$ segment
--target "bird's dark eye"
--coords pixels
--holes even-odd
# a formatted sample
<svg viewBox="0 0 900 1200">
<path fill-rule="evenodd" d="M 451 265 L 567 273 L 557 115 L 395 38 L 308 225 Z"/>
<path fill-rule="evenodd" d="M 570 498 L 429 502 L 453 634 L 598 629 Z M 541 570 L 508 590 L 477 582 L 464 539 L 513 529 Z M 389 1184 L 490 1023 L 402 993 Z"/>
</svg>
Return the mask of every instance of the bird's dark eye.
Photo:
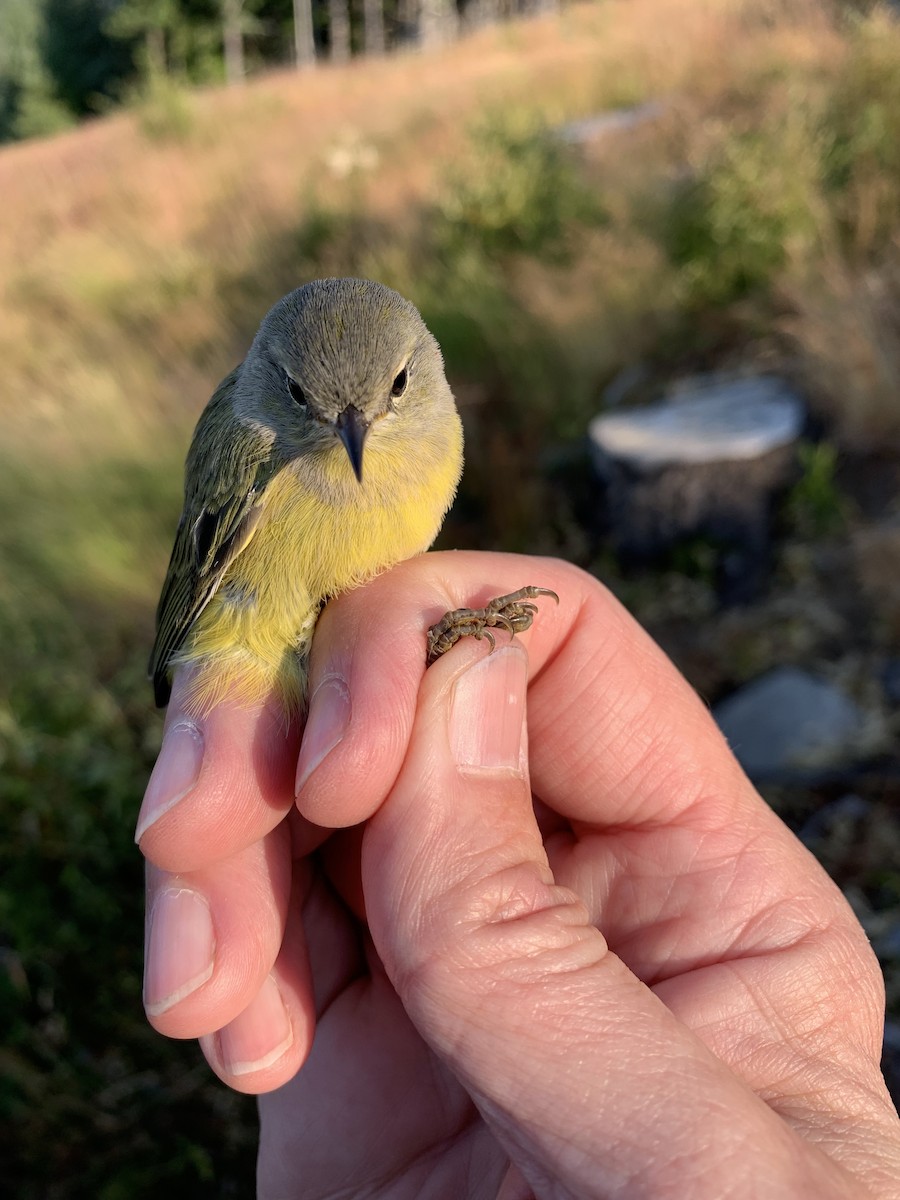
<svg viewBox="0 0 900 1200">
<path fill-rule="evenodd" d="M 286 374 L 286 381 L 288 390 L 295 403 L 301 407 L 306 407 L 307 401 L 304 391 L 298 383 L 290 376 Z"/>
<path fill-rule="evenodd" d="M 408 378 L 407 368 L 403 368 L 397 375 L 394 380 L 391 389 L 391 397 L 398 398 L 402 396 L 407 388 Z"/>
</svg>

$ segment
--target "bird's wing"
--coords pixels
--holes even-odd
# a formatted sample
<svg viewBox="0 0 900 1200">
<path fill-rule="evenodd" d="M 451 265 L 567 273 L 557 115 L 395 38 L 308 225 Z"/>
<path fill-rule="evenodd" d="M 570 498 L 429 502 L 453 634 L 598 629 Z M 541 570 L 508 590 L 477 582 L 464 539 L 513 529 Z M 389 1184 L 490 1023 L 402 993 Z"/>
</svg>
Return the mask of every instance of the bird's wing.
<svg viewBox="0 0 900 1200">
<path fill-rule="evenodd" d="M 149 665 L 157 705 L 165 706 L 172 691 L 167 672 L 173 655 L 179 650 L 196 619 L 214 594 L 227 568 L 249 543 L 262 512 L 261 498 L 266 486 L 281 464 L 275 463 L 270 439 L 243 425 L 238 439 L 233 403 L 234 389 L 240 366 L 221 382 L 198 422 L 186 464 L 185 501 L 156 615 L 156 636 Z"/>
</svg>

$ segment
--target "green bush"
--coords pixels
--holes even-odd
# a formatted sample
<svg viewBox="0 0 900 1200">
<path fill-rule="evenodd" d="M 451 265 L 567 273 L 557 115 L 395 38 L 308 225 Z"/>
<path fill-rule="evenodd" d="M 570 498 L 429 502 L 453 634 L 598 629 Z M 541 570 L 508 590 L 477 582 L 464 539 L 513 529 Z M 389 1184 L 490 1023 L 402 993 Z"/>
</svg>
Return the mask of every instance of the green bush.
<svg viewBox="0 0 900 1200">
<path fill-rule="evenodd" d="M 850 244 L 870 253 L 884 249 L 895 235 L 900 203 L 900 35 L 895 22 L 879 15 L 859 27 L 852 38 L 849 53 L 836 80 L 823 115 L 823 175 L 842 230 Z"/>
<path fill-rule="evenodd" d="M 133 98 L 141 130 L 149 140 L 182 142 L 188 140 L 195 130 L 195 120 L 190 94 L 186 86 L 172 76 L 151 73 Z"/>
<path fill-rule="evenodd" d="M 811 539 L 836 533 L 845 525 L 847 518 L 847 503 L 838 486 L 836 476 L 838 457 L 836 448 L 827 441 L 816 444 L 804 443 L 799 447 L 798 456 L 801 475 L 786 497 L 785 512 L 794 536 Z"/>
<path fill-rule="evenodd" d="M 470 153 L 464 167 L 450 172 L 437 206 L 436 238 L 447 259 L 478 251 L 491 257 L 520 253 L 544 257 L 563 254 L 575 224 L 599 222 L 603 216 L 598 200 L 587 186 L 572 153 L 543 121 L 516 110 L 486 118 L 472 129 Z"/>
<path fill-rule="evenodd" d="M 663 217 L 661 236 L 672 262 L 681 269 L 687 302 L 698 307 L 730 303 L 767 286 L 793 253 L 805 254 L 816 236 L 816 186 L 818 163 L 815 139 L 801 110 L 796 119 L 785 124 L 770 120 L 754 128 L 727 131 L 688 180 L 675 188 Z"/>
</svg>

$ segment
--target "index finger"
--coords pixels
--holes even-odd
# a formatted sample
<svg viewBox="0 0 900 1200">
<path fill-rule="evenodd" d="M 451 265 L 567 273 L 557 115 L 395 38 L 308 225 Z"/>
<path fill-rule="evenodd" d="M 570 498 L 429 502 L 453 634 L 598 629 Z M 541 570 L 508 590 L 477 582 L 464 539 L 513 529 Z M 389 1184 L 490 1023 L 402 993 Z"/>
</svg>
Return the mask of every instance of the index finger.
<svg viewBox="0 0 900 1200">
<path fill-rule="evenodd" d="M 379 807 L 398 775 L 409 742 L 419 687 L 425 669 L 425 631 L 450 608 L 479 605 L 528 583 L 552 589 L 560 596 L 559 606 L 545 600 L 531 629 L 519 636 L 527 643 L 530 663 L 529 722 L 534 792 L 569 819 L 594 822 L 668 821 L 695 801 L 700 786 L 724 795 L 750 787 L 699 698 L 672 664 L 613 596 L 593 576 L 556 559 L 470 552 L 444 552 L 420 556 L 331 603 L 321 617 L 314 642 L 311 673 L 311 706 L 298 766 L 298 804 L 305 817 L 319 825 L 340 826 L 363 822 Z M 703 780 L 698 780 L 698 757 L 704 762 Z"/>
</svg>

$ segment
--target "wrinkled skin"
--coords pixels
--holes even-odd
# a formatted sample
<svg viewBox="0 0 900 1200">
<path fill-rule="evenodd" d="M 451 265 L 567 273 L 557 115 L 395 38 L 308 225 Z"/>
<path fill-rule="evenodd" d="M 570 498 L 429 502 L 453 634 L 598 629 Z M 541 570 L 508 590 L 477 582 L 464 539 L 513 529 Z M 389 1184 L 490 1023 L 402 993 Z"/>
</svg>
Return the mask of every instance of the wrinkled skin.
<svg viewBox="0 0 900 1200">
<path fill-rule="evenodd" d="M 328 605 L 316 634 L 312 666 L 313 700 L 294 793 L 298 748 L 276 711 L 222 705 L 186 736 L 203 750 L 199 779 L 173 806 L 170 738 L 144 804 L 162 812 L 143 834 L 152 914 L 146 998 L 153 1025 L 169 1036 L 198 1037 L 212 1068 L 231 1086 L 261 1095 L 260 1197 L 334 1197 L 679 1197 L 900 1197 L 900 1130 L 878 1070 L 883 1017 L 882 980 L 864 934 L 837 888 L 754 792 L 697 696 L 631 618 L 595 580 L 558 561 L 468 553 L 423 555 Z M 488 657 L 486 646 L 467 638 L 425 673 L 424 632 L 446 609 L 484 602 L 525 582 L 554 589 L 562 602 L 544 604 L 532 628 Z M 169 733 L 181 724 L 178 680 L 168 718 Z"/>
</svg>

